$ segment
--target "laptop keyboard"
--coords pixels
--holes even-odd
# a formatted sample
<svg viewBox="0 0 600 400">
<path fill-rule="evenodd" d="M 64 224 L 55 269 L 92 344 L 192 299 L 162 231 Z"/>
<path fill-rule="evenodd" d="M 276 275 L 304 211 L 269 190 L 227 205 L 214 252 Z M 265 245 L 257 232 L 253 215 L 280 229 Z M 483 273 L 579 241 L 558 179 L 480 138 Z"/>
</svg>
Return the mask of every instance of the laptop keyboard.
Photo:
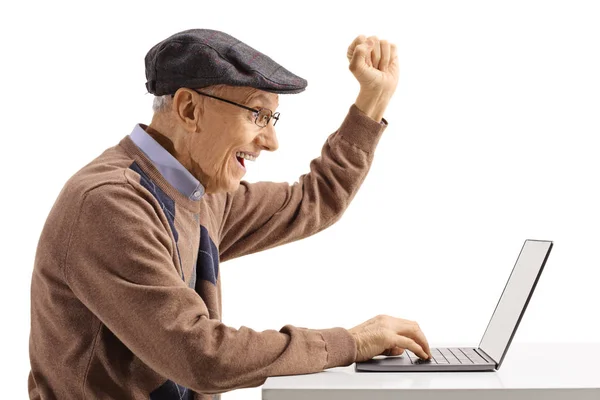
<svg viewBox="0 0 600 400">
<path fill-rule="evenodd" d="M 409 358 L 412 364 L 488 364 L 488 362 L 483 358 L 472 348 L 432 348 L 431 351 L 432 356 L 430 359 L 426 360 L 421 359 L 409 350 L 405 350 L 404 354 Z"/>
</svg>

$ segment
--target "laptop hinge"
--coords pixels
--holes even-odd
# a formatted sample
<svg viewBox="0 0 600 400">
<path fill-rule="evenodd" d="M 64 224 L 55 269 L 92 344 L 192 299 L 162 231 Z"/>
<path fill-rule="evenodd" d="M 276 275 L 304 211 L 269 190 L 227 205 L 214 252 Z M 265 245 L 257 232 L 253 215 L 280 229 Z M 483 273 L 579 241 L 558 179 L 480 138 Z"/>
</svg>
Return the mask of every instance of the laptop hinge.
<svg viewBox="0 0 600 400">
<path fill-rule="evenodd" d="M 486 359 L 490 360 L 495 363 L 496 367 L 498 366 L 498 363 L 483 350 L 482 349 L 478 347 L 479 348 L 475 349 L 477 352 L 482 353 L 486 356 L 483 358 L 488 358 Z"/>
</svg>

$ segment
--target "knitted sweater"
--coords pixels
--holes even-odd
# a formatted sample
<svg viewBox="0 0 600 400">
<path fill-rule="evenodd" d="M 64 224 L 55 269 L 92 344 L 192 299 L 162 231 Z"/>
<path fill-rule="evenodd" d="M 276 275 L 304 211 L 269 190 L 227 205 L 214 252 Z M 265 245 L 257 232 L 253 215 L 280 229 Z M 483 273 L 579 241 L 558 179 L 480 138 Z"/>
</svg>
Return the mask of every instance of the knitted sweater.
<svg viewBox="0 0 600 400">
<path fill-rule="evenodd" d="M 31 311 L 29 395 L 31 399 L 210 399 L 215 394 L 239 388 L 260 386 L 270 376 L 310 373 L 355 362 L 355 343 L 346 328 L 315 330 L 286 325 L 279 330 L 255 331 L 244 326 L 236 330 L 222 323 L 220 268 L 222 262 L 308 237 L 330 226 L 340 218 L 368 173 L 377 144 L 388 123 L 377 123 L 353 105 L 339 129 L 328 137 L 318 158 L 311 161 L 310 171 L 293 184 L 241 181 L 238 191 L 204 195 L 202 185 L 138 125 L 136 143 L 132 132 L 69 178 L 51 209 L 39 238 L 31 284 Z"/>
</svg>

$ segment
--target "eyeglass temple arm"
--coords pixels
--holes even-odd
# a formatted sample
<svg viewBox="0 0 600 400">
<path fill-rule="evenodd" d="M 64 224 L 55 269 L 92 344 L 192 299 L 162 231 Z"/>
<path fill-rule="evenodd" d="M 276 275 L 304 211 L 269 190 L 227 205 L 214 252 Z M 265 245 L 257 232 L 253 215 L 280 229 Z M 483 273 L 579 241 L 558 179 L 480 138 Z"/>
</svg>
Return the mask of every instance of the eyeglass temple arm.
<svg viewBox="0 0 600 400">
<path fill-rule="evenodd" d="M 216 99 L 245 109 L 254 112 L 259 112 L 259 110 L 248 107 L 234 102 L 229 100 L 220 98 L 209 94 L 198 91 L 199 90 L 191 89 L 193 90 L 197 93 L 202 95 Z M 174 94 L 171 94 L 171 97 L 174 97 Z"/>
</svg>

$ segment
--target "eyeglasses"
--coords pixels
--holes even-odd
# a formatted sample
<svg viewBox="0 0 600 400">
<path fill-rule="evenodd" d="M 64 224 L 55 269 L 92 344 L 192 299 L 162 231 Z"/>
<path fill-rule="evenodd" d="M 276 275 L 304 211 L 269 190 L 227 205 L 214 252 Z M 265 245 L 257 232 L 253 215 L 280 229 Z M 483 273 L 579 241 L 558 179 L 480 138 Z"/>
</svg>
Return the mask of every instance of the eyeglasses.
<svg viewBox="0 0 600 400">
<path fill-rule="evenodd" d="M 269 123 L 271 119 L 275 119 L 273 125 L 274 127 L 279 119 L 280 112 L 273 113 L 270 109 L 264 108 L 260 108 L 256 109 L 239 104 L 232 101 L 228 100 L 215 96 L 192 89 L 198 94 L 213 98 L 222 101 L 242 108 L 248 110 L 252 112 L 256 115 L 255 120 L 255 124 L 261 127 L 266 127 Z M 170 97 L 174 97 L 173 93 Z"/>
</svg>

